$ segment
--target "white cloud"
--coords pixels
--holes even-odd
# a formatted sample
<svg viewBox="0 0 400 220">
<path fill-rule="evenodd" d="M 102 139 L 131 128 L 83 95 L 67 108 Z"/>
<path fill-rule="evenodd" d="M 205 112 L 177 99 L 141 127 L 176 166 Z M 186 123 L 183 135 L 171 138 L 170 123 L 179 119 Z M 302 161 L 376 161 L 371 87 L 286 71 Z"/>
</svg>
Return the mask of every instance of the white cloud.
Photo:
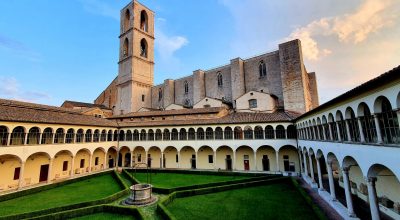
<svg viewBox="0 0 400 220">
<path fill-rule="evenodd" d="M 15 100 L 31 102 L 38 102 L 43 100 L 47 100 L 51 99 L 50 95 L 42 92 L 36 91 L 28 91 L 22 90 L 20 85 L 16 79 L 12 77 L 6 77 L 0 76 L 0 96 L 3 98 L 11 99 Z"/>
<path fill-rule="evenodd" d="M 90 13 L 107 17 L 109 17 L 118 21 L 119 21 L 120 17 L 120 15 L 119 8 L 114 7 L 107 3 L 103 0 L 80 0 L 85 10 Z"/>
<path fill-rule="evenodd" d="M 159 29 L 156 29 L 156 35 L 157 37 L 155 42 L 156 46 L 156 48 L 158 51 L 162 59 L 166 60 L 171 59 L 174 55 L 175 52 L 183 47 L 188 44 L 188 40 L 185 37 L 181 36 L 167 36 L 164 32 Z"/>
<path fill-rule="evenodd" d="M 400 5 L 393 0 L 382 0 L 378 1 L 374 0 L 367 0 L 356 10 L 352 13 L 330 17 L 325 17 L 311 22 L 307 25 L 303 27 L 297 28 L 286 38 L 283 40 L 300 39 L 302 42 L 303 52 L 306 59 L 313 60 L 317 60 L 332 53 L 331 49 L 324 48 L 322 49 L 318 42 L 317 37 L 324 38 L 333 36 L 340 42 L 355 44 L 361 43 L 367 40 L 370 35 L 378 32 L 382 29 L 394 25 L 399 13 L 395 8 L 399 8 Z"/>
</svg>

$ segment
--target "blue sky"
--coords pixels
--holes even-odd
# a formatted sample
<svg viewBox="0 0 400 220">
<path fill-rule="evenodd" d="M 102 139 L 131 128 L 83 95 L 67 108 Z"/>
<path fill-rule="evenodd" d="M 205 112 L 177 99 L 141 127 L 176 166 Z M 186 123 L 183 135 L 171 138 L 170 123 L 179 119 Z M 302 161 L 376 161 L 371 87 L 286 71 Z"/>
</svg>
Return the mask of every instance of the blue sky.
<svg viewBox="0 0 400 220">
<path fill-rule="evenodd" d="M 297 1 L 235 0 L 170 0 L 166 1 L 142 0 L 141 2 L 156 12 L 156 21 L 155 85 L 167 78 L 176 78 L 191 74 L 193 70 L 210 68 L 228 63 L 230 59 L 237 57 L 245 58 L 250 56 L 277 49 L 279 43 L 295 38 L 301 38 L 307 71 L 316 71 L 321 102 L 325 102 L 333 97 L 398 65 L 400 54 L 400 3 L 395 0 L 328 0 L 324 1 L 312 0 Z M 119 10 L 130 0 L 77 0 L 61 1 L 41 0 L 29 1 L 19 0 L 11 1 L 1 0 L 0 5 L 0 97 L 30 101 L 59 106 L 65 99 L 92 102 L 97 96 L 113 79 L 117 73 L 119 22 Z"/>
</svg>

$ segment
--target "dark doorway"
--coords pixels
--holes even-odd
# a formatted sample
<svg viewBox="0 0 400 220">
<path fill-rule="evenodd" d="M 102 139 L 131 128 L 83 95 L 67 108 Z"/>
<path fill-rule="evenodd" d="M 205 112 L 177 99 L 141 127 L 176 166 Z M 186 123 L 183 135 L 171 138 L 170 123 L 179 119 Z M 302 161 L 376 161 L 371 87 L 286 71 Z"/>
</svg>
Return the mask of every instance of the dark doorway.
<svg viewBox="0 0 400 220">
<path fill-rule="evenodd" d="M 226 170 L 232 170 L 232 162 L 231 155 L 226 155 L 226 160 L 225 158 L 226 162 Z"/>
<path fill-rule="evenodd" d="M 288 155 L 284 155 L 283 157 L 284 163 L 284 171 L 290 171 L 290 167 L 289 156 Z"/>
<path fill-rule="evenodd" d="M 47 165 L 41 165 L 40 171 L 39 182 L 43 182 L 48 180 L 49 164 L 45 164 Z"/>
<path fill-rule="evenodd" d="M 109 168 L 113 168 L 114 166 L 114 160 L 115 159 L 111 158 L 109 160 L 108 166 L 109 164 Z"/>
<path fill-rule="evenodd" d="M 196 169 L 196 156 L 197 155 L 193 154 L 191 160 L 191 169 Z"/>
<path fill-rule="evenodd" d="M 249 160 L 246 160 L 245 158 L 244 163 L 244 170 L 248 171 L 250 169 Z"/>
<path fill-rule="evenodd" d="M 270 164 L 269 160 L 268 155 L 263 155 L 262 160 L 263 171 L 270 171 Z"/>
<path fill-rule="evenodd" d="M 119 153 L 118 156 L 118 166 L 121 167 L 122 165 L 122 158 L 123 158 L 121 153 Z"/>
<path fill-rule="evenodd" d="M 151 160 L 152 162 L 151 154 L 148 154 L 147 162 L 147 166 L 150 167 L 151 167 Z"/>
<path fill-rule="evenodd" d="M 131 159 L 131 153 L 126 153 L 125 156 L 125 160 L 124 167 L 130 167 Z"/>
</svg>

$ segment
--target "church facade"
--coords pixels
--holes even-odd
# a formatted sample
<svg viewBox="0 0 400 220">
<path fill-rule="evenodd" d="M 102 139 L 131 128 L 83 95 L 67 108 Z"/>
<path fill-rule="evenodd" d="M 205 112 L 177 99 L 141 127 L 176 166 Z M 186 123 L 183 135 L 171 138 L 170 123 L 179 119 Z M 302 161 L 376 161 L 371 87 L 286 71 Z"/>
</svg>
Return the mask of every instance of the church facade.
<svg viewBox="0 0 400 220">
<path fill-rule="evenodd" d="M 234 58 L 228 64 L 207 70 L 196 70 L 189 76 L 177 79 L 166 79 L 162 84 L 154 85 L 154 12 L 135 0 L 121 10 L 121 18 L 119 58 L 119 68 L 118 77 L 99 95 L 94 104 L 101 104 L 113 109 L 114 115 L 119 115 L 134 112 L 143 111 L 215 107 L 227 105 L 238 111 L 259 112 L 273 112 L 279 109 L 303 113 L 319 106 L 315 72 L 307 72 L 303 60 L 300 40 L 295 40 L 280 44 L 278 50 L 246 59 Z"/>
</svg>

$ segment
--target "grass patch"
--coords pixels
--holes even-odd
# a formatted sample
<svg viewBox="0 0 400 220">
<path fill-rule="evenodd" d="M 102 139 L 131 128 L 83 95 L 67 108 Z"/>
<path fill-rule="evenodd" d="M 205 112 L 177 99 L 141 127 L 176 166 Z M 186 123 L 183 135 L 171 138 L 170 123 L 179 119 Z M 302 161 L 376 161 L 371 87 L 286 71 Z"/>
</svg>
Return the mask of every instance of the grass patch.
<svg viewBox="0 0 400 220">
<path fill-rule="evenodd" d="M 235 175 L 230 176 L 226 175 L 221 176 L 215 175 L 194 174 L 168 173 L 151 173 L 151 184 L 156 187 L 171 188 L 187 186 L 203 184 L 218 182 L 234 180 L 247 179 L 251 177 Z M 147 173 L 141 173 L 137 173 L 133 176 L 142 183 L 147 182 Z"/>
<path fill-rule="evenodd" d="M 104 198 L 117 192 L 122 190 L 122 188 L 111 174 L 103 175 L 68 184 L 47 190 L 31 194 L 6 201 L 0 202 L 0 216 L 23 213 L 28 212 L 62 206 Z"/>
<path fill-rule="evenodd" d="M 318 218 L 299 192 L 290 182 L 281 182 L 283 183 L 227 191 L 189 197 L 177 198 L 167 206 L 168 210 L 178 219 L 299 219 L 310 220 Z"/>
<path fill-rule="evenodd" d="M 78 220 L 107 220 L 114 219 L 125 220 L 129 220 L 136 219 L 132 216 L 119 214 L 113 213 L 104 212 L 100 212 L 95 214 L 87 215 L 79 217 L 73 218 L 71 219 Z"/>
</svg>

